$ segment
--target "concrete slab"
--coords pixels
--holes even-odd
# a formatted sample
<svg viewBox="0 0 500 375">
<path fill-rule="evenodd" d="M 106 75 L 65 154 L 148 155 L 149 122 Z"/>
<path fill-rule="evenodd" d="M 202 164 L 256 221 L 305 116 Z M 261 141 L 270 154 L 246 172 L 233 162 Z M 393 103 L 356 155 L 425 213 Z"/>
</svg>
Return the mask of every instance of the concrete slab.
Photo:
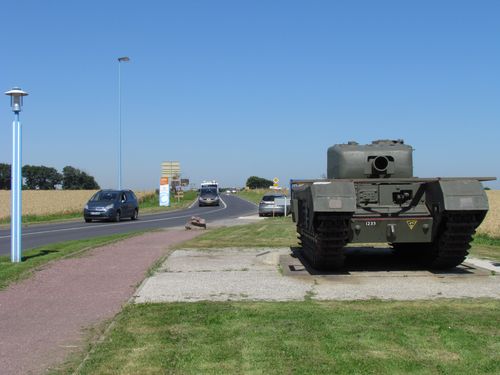
<svg viewBox="0 0 500 375">
<path fill-rule="evenodd" d="M 304 259 L 293 257 L 289 248 L 281 249 L 189 249 L 179 250 L 172 254 L 155 274 L 144 282 L 134 299 L 136 303 L 154 302 L 251 300 L 274 301 L 302 300 L 308 298 L 319 300 L 352 300 L 373 298 L 403 300 L 443 298 L 481 297 L 500 298 L 500 270 L 496 271 L 496 265 L 492 262 L 485 264 L 482 260 L 468 259 L 467 263 L 451 271 L 437 272 L 418 268 L 410 261 L 404 261 L 395 257 L 386 249 L 350 249 L 345 269 L 340 272 L 319 272 L 311 269 Z"/>
</svg>

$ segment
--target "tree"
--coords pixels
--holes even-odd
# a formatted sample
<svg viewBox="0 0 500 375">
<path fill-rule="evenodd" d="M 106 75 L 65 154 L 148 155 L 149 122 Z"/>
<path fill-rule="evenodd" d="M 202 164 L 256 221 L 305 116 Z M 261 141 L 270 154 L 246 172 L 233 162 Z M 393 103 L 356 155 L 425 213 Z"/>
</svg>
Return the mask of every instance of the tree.
<svg viewBox="0 0 500 375">
<path fill-rule="evenodd" d="M 251 189 L 264 188 L 268 188 L 273 185 L 272 181 L 267 179 L 255 176 L 252 176 L 247 179 L 246 186 L 250 188 Z"/>
<path fill-rule="evenodd" d="M 93 176 L 91 176 L 84 172 L 76 168 L 69 166 L 63 168 L 62 186 L 64 190 L 78 190 L 82 189 L 91 190 L 99 189 L 100 188 Z"/>
<path fill-rule="evenodd" d="M 39 166 L 25 165 L 22 169 L 22 174 L 25 179 L 26 188 L 34 190 L 36 189 L 43 190 L 54 190 L 57 185 L 61 184 L 62 177 L 60 173 L 54 168 L 43 166 Z"/>
<path fill-rule="evenodd" d="M 9 164 L 0 163 L 0 189 L 4 189 L 9 190 L 11 189 L 11 165 Z"/>
</svg>

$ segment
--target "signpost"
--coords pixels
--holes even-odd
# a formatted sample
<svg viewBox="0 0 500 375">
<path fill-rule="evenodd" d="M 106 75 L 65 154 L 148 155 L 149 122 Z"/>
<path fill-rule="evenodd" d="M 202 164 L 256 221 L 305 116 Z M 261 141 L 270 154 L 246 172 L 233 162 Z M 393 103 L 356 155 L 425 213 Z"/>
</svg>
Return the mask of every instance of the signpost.
<svg viewBox="0 0 500 375">
<path fill-rule="evenodd" d="M 180 177 L 181 173 L 180 164 L 178 161 L 166 161 L 161 164 L 160 194 L 160 199 L 159 206 L 170 206 L 170 188 L 174 188 L 175 186 L 180 184 Z"/>
<path fill-rule="evenodd" d="M 160 179 L 159 200 L 159 205 L 162 206 L 170 206 L 170 197 L 169 178 L 167 177 L 163 177 Z"/>
</svg>

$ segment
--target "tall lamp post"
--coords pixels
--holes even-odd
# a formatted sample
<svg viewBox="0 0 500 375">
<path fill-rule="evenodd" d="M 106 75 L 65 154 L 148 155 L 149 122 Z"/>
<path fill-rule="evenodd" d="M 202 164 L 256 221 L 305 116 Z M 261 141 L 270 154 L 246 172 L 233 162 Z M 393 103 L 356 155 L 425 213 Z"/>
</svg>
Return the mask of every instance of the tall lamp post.
<svg viewBox="0 0 500 375">
<path fill-rule="evenodd" d="M 126 56 L 118 57 L 118 85 L 119 107 L 119 141 L 118 172 L 118 189 L 121 190 L 122 186 L 122 131 L 121 98 L 121 62 L 129 62 L 130 58 Z"/>
<path fill-rule="evenodd" d="M 21 235 L 22 229 L 21 225 L 22 207 L 22 180 L 21 165 L 22 141 L 21 124 L 19 120 L 19 114 L 23 105 L 23 97 L 29 94 L 17 87 L 14 88 L 4 93 L 11 97 L 11 106 L 15 116 L 13 123 L 12 167 L 11 172 L 11 194 L 12 198 L 11 207 L 11 262 L 16 263 L 21 262 Z"/>
</svg>

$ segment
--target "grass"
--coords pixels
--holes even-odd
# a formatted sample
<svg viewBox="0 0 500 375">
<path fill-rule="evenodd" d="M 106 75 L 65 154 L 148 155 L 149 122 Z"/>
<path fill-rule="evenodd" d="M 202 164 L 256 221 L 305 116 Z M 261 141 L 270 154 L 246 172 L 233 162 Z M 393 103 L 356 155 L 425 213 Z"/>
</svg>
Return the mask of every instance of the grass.
<svg viewBox="0 0 500 375">
<path fill-rule="evenodd" d="M 256 189 L 252 190 L 246 190 L 238 192 L 237 195 L 238 196 L 249 201 L 254 203 L 258 205 L 262 199 L 262 197 L 266 194 L 273 194 L 282 193 L 284 192 L 279 190 L 265 189 Z"/>
<path fill-rule="evenodd" d="M 173 210 L 187 208 L 196 198 L 198 193 L 193 190 L 184 192 L 183 198 L 178 199 L 171 195 L 171 205 L 168 207 L 159 207 L 159 194 L 157 193 L 145 195 L 140 201 L 140 210 L 143 212 L 157 212 Z"/>
<path fill-rule="evenodd" d="M 0 256 L 0 289 L 4 288 L 12 283 L 29 277 L 34 270 L 52 261 L 77 254 L 87 250 L 128 238 L 144 233 L 144 231 L 124 234 L 105 236 L 84 240 L 68 241 L 44 246 L 23 252 L 22 263 L 11 263 L 9 256 Z"/>
<path fill-rule="evenodd" d="M 128 305 L 118 316 L 113 327 L 103 341 L 97 345 L 78 373 L 83 374 L 301 374 L 397 374 L 407 373 L 430 374 L 487 374 L 500 373 L 500 300 L 447 300 L 408 302 L 371 301 L 351 302 L 258 302 L 185 303 Z"/>
<path fill-rule="evenodd" d="M 180 246 L 186 248 L 209 248 L 232 247 L 289 247 L 298 246 L 295 226 L 290 217 L 284 218 L 283 217 L 265 219 L 256 223 L 231 227 L 227 227 L 209 230 L 204 234 L 194 239 L 184 243 Z M 500 260 L 500 239 L 496 239 L 483 234 L 476 234 L 470 253 L 474 257 Z"/>
<path fill-rule="evenodd" d="M 500 260 L 500 239 L 491 237 L 484 234 L 479 233 L 474 236 L 474 241 L 472 242 L 472 246 L 470 250 L 470 254 L 475 257 L 482 258 L 494 260 Z"/>
<path fill-rule="evenodd" d="M 290 217 L 279 217 L 261 220 L 257 223 L 220 228 L 208 231 L 204 234 L 192 240 L 186 242 L 181 245 L 184 248 L 210 248 L 233 247 L 282 247 L 297 246 L 297 240 L 295 227 Z"/>
<path fill-rule="evenodd" d="M 160 212 L 186 208 L 193 202 L 197 195 L 197 191 L 188 191 L 184 193 L 184 197 L 179 200 L 175 198 L 171 197 L 171 205 L 168 207 L 159 207 L 159 195 L 156 193 L 145 194 L 143 197 L 139 198 L 139 207 L 141 214 L 143 213 Z M 83 205 L 81 209 L 68 212 L 39 215 L 22 215 L 22 223 L 27 224 L 47 223 L 48 222 L 61 221 L 75 219 L 82 219 L 82 215 Z M 0 224 L 10 224 L 10 217 L 0 219 Z"/>
</svg>

